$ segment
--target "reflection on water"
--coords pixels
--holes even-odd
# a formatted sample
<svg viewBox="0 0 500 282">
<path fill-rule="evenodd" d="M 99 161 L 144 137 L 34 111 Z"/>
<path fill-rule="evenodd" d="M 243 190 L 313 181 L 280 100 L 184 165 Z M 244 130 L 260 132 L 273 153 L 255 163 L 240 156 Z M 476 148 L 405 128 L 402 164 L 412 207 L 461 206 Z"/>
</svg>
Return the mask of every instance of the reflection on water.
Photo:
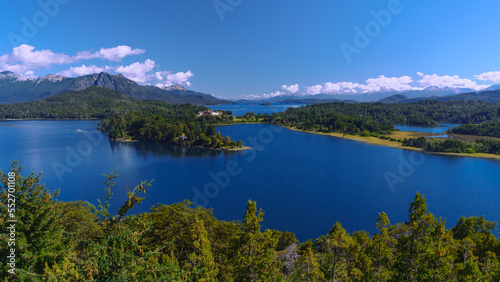
<svg viewBox="0 0 500 282">
<path fill-rule="evenodd" d="M 110 146 L 113 153 L 119 153 L 123 151 L 127 151 L 134 150 L 137 154 L 138 157 L 145 159 L 150 156 L 161 157 L 172 157 L 176 158 L 191 157 L 215 157 L 223 153 L 219 150 L 213 150 L 204 148 L 196 147 L 189 147 L 164 143 L 152 143 L 140 141 L 136 142 L 123 142 L 109 141 Z"/>
</svg>

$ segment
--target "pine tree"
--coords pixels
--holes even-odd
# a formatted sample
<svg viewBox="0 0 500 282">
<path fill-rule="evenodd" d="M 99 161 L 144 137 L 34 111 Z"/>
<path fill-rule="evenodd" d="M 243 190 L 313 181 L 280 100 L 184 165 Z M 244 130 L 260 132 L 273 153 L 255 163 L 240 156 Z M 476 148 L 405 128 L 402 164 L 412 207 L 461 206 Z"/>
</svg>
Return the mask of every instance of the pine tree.
<svg viewBox="0 0 500 282">
<path fill-rule="evenodd" d="M 479 268 L 478 263 L 474 261 L 472 258 L 468 259 L 463 268 L 458 271 L 457 280 L 461 282 L 478 281 L 483 281 L 483 276 Z"/>
<path fill-rule="evenodd" d="M 394 258 L 394 247 L 396 240 L 389 235 L 387 226 L 390 224 L 389 218 L 385 212 L 379 213 L 377 220 L 376 227 L 379 231 L 379 233 L 374 235 L 372 241 L 372 245 L 370 251 L 373 263 L 374 271 L 374 277 L 376 281 L 387 281 L 391 277 L 392 273 L 392 265 Z"/>
<path fill-rule="evenodd" d="M 80 251 L 80 255 L 91 254 L 92 258 L 84 260 L 80 265 L 81 271 L 86 279 L 103 281 L 158 280 L 165 279 L 179 281 L 187 281 L 187 276 L 185 272 L 178 268 L 177 260 L 172 256 L 162 255 L 158 249 L 149 250 L 140 244 L 141 239 L 151 226 L 148 222 L 143 221 L 140 216 L 125 216 L 136 204 L 141 203 L 144 198 L 138 197 L 137 194 L 144 192 L 153 183 L 144 181 L 131 190 L 127 186 L 128 195 L 127 200 L 118 210 L 118 215 L 111 215 L 109 210 L 112 193 L 111 188 L 116 184 L 113 180 L 117 177 L 116 170 L 109 175 L 103 175 L 107 178 L 105 202 L 103 205 L 99 200 L 99 208 L 89 204 L 94 214 L 101 217 L 101 223 L 104 227 L 102 236 L 91 241 L 86 248 Z"/>
<path fill-rule="evenodd" d="M 402 234 L 398 239 L 397 245 L 398 257 L 395 265 L 396 271 L 396 276 L 398 280 L 413 281 L 418 280 L 418 276 L 422 273 L 418 273 L 418 266 L 423 264 L 426 256 L 427 247 L 425 244 L 424 238 L 429 235 L 429 223 L 434 218 L 431 213 L 427 214 L 427 206 L 424 198 L 418 191 L 409 209 L 409 219 L 403 226 Z"/>
<path fill-rule="evenodd" d="M 343 280 L 347 279 L 347 272 L 348 250 L 352 243 L 352 239 L 343 228 L 339 222 L 336 222 L 326 237 L 326 241 L 328 250 L 326 256 L 325 262 L 322 266 L 322 269 L 325 274 L 325 278 L 329 280 Z"/>
<path fill-rule="evenodd" d="M 312 251 L 311 247 L 308 247 L 302 254 L 298 260 L 296 261 L 295 266 L 296 274 L 301 281 L 324 281 L 325 277 L 323 273 L 320 269 L 320 266 Z"/>
<path fill-rule="evenodd" d="M 194 251 L 188 255 L 188 261 L 186 267 L 188 271 L 192 273 L 191 275 L 191 279 L 202 282 L 214 281 L 217 276 L 218 272 L 219 272 L 215 263 L 211 248 L 211 244 L 207 236 L 207 233 L 204 227 L 203 221 L 198 218 L 198 216 L 195 216 L 194 223 L 191 229 L 192 236 L 194 248 Z"/>
<path fill-rule="evenodd" d="M 430 233 L 424 238 L 427 251 L 426 256 L 421 265 L 419 265 L 419 273 L 426 273 L 427 276 L 419 278 L 435 281 L 444 281 L 452 279 L 454 255 L 455 251 L 454 249 L 455 243 L 451 232 L 446 230 L 445 224 L 446 220 L 439 219 L 431 222 L 432 227 Z"/>
<path fill-rule="evenodd" d="M 27 177 L 21 176 L 22 168 L 16 161 L 11 164 L 11 170 L 7 173 L 0 171 L 1 184 L 0 203 L 0 214 L 8 219 L 16 220 L 18 222 L 4 224 L 15 224 L 15 245 L 9 246 L 7 243 L 10 233 L 7 229 L 2 229 L 0 244 L 0 253 L 2 258 L 6 258 L 10 253 L 11 248 L 15 249 L 16 261 L 16 275 L 28 280 L 37 275 L 43 275 L 46 264 L 50 266 L 63 261 L 68 251 L 66 247 L 67 243 L 63 236 L 61 210 L 55 198 L 59 195 L 59 191 L 50 192 L 45 186 L 40 184 L 41 173 L 36 176 L 32 173 Z M 9 275 L 6 264 L 2 264 L 0 277 L 4 279 Z M 9 178 L 15 182 L 15 190 L 9 190 Z M 9 213 L 7 203 L 15 205 L 15 211 Z M 15 176 L 11 177 L 13 172 Z"/>
<path fill-rule="evenodd" d="M 279 275 L 279 269 L 278 264 L 275 258 L 275 249 L 278 242 L 278 238 L 274 237 L 271 231 L 267 230 L 262 234 L 260 230 L 260 222 L 262 222 L 264 214 L 261 210 L 256 214 L 257 210 L 255 202 L 249 201 L 244 219 L 243 232 L 240 238 L 238 246 L 238 251 L 236 257 L 236 280 L 241 281 L 274 281 Z"/>
</svg>

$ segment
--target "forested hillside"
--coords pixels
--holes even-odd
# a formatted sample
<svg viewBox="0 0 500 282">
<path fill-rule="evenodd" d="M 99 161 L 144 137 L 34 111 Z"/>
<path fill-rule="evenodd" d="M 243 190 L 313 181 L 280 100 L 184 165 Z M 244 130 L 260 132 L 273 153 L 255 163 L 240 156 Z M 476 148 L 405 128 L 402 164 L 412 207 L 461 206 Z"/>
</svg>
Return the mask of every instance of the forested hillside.
<svg viewBox="0 0 500 282">
<path fill-rule="evenodd" d="M 493 122 L 488 122 L 477 124 L 465 124 L 449 130 L 451 134 L 452 133 L 468 135 L 472 135 L 485 136 L 500 138 L 500 121 L 495 121 Z"/>
<path fill-rule="evenodd" d="M 241 223 L 217 220 L 211 210 L 193 206 L 189 201 L 170 205 L 158 204 L 147 213 L 130 215 L 136 205 L 141 203 L 143 194 L 151 188 L 152 182 L 143 182 L 128 191 L 128 198 L 115 215 L 111 213 L 109 201 L 114 193 L 118 193 L 114 186 L 116 173 L 107 174 L 103 201 L 97 207 L 85 202 L 57 202 L 58 191 L 53 192 L 40 184 L 40 175 L 24 175 L 17 163 L 13 163 L 11 169 L 15 173 L 16 245 L 8 247 L 9 230 L 3 228 L 0 232 L 0 255 L 4 258 L 11 254 L 11 248 L 15 248 L 15 276 L 7 271 L 12 267 L 2 262 L 0 279 L 8 281 L 271 281 L 498 281 L 500 277 L 500 243 L 495 231 L 497 224 L 480 217 L 461 217 L 451 229 L 445 227 L 445 219 L 438 218 L 428 211 L 424 196 L 418 193 L 410 204 L 406 222 L 391 224 L 387 215 L 383 211 L 373 220 L 378 231 L 373 235 L 364 231 L 348 232 L 332 217 L 332 228 L 316 239 L 298 243 L 293 233 L 274 230 L 262 230 L 263 212 L 258 210 L 255 202 L 249 201 Z M 7 175 L 1 171 L 0 222 L 5 227 L 8 213 L 6 204 L 9 197 Z"/>
<path fill-rule="evenodd" d="M 429 100 L 420 102 L 400 104 L 368 103 L 349 104 L 347 103 L 330 103 L 310 105 L 298 108 L 291 108 L 282 113 L 276 113 L 269 119 L 270 123 L 289 125 L 303 129 L 308 130 L 320 127 L 325 128 L 331 131 L 342 131 L 343 127 L 340 124 L 358 123 L 357 127 L 361 130 L 366 124 L 375 123 L 385 129 L 387 124 L 394 125 L 398 124 L 407 125 L 430 126 L 436 126 L 440 123 L 477 123 L 497 120 L 500 116 L 500 103 L 489 103 L 481 101 L 470 100 L 464 101 L 452 101 L 446 102 Z M 342 116 L 346 116 L 355 119 L 364 119 L 363 124 L 353 120 L 341 122 Z M 379 129 L 375 125 L 374 130 Z"/>
<path fill-rule="evenodd" d="M 117 91 L 95 86 L 93 86 L 81 91 L 71 91 L 50 97 L 43 100 L 37 101 L 14 104 L 0 105 L 0 118 L 30 119 L 45 118 L 85 119 L 94 118 L 98 119 L 117 114 L 126 113 L 133 111 L 161 111 L 174 106 L 166 102 L 158 101 L 153 101 L 131 98 Z M 206 107 L 197 107 L 201 110 L 206 110 Z"/>
</svg>

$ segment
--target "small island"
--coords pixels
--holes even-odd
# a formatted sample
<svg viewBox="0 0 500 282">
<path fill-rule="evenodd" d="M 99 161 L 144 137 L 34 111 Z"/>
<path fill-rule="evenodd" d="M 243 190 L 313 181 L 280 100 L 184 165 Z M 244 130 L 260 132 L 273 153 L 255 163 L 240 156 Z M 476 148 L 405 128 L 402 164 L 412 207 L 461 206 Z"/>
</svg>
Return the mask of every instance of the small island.
<svg viewBox="0 0 500 282">
<path fill-rule="evenodd" d="M 192 146 L 218 150 L 233 151 L 249 149 L 243 146 L 242 140 L 234 141 L 228 136 L 223 136 L 221 132 L 217 132 L 213 124 L 225 122 L 226 124 L 233 117 L 224 112 L 217 112 L 217 115 L 207 114 L 199 115 L 199 107 L 185 104 L 186 105 L 172 105 L 170 111 L 164 111 L 160 113 L 152 112 L 132 112 L 127 114 L 110 116 L 102 120 L 99 124 L 99 130 L 108 134 L 110 140 L 119 141 L 127 141 L 142 140 L 157 143 L 166 143 L 187 146 Z"/>
</svg>

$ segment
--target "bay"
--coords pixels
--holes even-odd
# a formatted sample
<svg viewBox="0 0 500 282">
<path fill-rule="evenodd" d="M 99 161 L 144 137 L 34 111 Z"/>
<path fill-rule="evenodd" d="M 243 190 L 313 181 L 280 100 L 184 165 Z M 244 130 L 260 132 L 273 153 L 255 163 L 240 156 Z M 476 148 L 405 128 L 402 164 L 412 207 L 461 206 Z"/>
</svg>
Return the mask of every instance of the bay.
<svg viewBox="0 0 500 282">
<path fill-rule="evenodd" d="M 245 152 L 219 152 L 197 148 L 188 148 L 164 144 L 153 144 L 144 142 L 122 143 L 109 141 L 107 136 L 97 131 L 97 121 L 6 121 L 0 122 L 0 170 L 7 171 L 12 160 L 17 159 L 24 167 L 24 172 L 43 172 L 42 181 L 50 191 L 61 187 L 60 200 L 67 201 L 82 199 L 95 204 L 97 198 L 103 199 L 105 178 L 101 175 L 117 169 L 118 176 L 111 207 L 116 211 L 126 199 L 125 185 L 132 188 L 141 181 L 155 179 L 152 187 L 148 189 L 143 202 L 133 212 L 148 211 L 150 206 L 157 203 L 170 204 L 188 199 L 213 209 L 217 218 L 227 220 L 242 220 L 248 199 L 253 199 L 265 213 L 263 227 L 294 232 L 301 241 L 327 233 L 337 220 L 350 232 L 361 230 L 375 232 L 375 221 L 379 212 L 385 211 L 393 224 L 407 219 L 409 205 L 417 191 L 425 194 L 430 212 L 447 219 L 447 227 L 454 226 L 460 216 L 485 215 L 486 219 L 500 222 L 500 177 L 500 162 L 493 160 L 435 155 L 371 145 L 343 139 L 289 130 L 271 125 L 253 124 L 216 127 L 220 132 L 255 148 Z M 389 176 L 397 176 L 398 182 L 388 181 Z M 224 178 L 229 172 L 233 172 L 229 179 Z"/>
</svg>

